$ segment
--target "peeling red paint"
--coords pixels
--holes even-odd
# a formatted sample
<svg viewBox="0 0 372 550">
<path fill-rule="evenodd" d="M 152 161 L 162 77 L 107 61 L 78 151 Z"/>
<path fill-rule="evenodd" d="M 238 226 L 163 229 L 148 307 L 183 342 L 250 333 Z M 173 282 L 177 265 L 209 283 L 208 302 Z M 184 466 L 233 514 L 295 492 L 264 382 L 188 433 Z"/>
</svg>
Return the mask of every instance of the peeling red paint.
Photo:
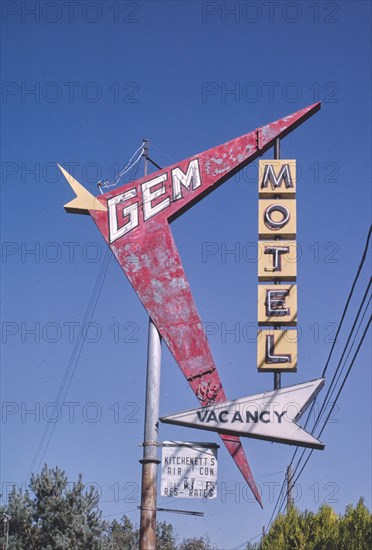
<svg viewBox="0 0 372 550">
<path fill-rule="evenodd" d="M 227 400 L 211 352 L 170 228 L 169 223 L 269 148 L 276 138 L 282 138 L 321 108 L 317 103 L 247 134 L 194 156 L 96 198 L 108 207 L 108 212 L 89 211 L 164 340 L 202 406 Z M 261 506 L 261 498 L 251 472 L 244 450 L 238 437 L 221 435 L 224 443 Z M 121 195 L 122 201 L 114 201 Z M 184 184 L 179 184 L 180 176 Z"/>
</svg>

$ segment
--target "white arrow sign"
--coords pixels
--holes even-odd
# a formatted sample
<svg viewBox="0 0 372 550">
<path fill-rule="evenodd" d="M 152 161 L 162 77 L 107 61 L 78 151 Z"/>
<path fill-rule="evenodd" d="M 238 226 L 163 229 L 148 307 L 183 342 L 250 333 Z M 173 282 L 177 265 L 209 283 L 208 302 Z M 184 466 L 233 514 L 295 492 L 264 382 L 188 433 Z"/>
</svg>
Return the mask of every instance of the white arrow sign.
<svg viewBox="0 0 372 550">
<path fill-rule="evenodd" d="M 234 400 L 203 407 L 160 418 L 161 422 L 191 427 L 213 431 L 229 435 L 237 435 L 323 450 L 325 445 L 300 427 L 296 423 L 326 382 L 324 378 L 303 383 Z"/>
</svg>

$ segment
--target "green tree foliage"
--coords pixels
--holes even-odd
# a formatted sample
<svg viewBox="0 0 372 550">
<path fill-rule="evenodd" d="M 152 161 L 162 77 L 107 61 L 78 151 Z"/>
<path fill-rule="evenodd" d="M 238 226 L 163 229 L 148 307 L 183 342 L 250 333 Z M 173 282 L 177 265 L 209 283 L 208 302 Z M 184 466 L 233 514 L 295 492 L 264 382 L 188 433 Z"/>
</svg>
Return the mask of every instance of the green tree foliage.
<svg viewBox="0 0 372 550">
<path fill-rule="evenodd" d="M 121 524 L 115 520 L 111 524 L 108 531 L 108 550 L 124 549 L 127 550 L 137 550 L 139 543 L 139 530 L 135 527 L 127 516 L 124 516 Z"/>
<path fill-rule="evenodd" d="M 366 550 L 372 548 L 372 516 L 361 498 L 355 508 L 350 505 L 346 509 L 345 515 L 338 516 L 329 505 L 323 505 L 316 514 L 307 511 L 301 512 L 293 505 L 285 515 L 279 515 L 268 533 L 261 542 L 259 549 L 264 550 Z M 247 550 L 252 547 L 247 546 Z"/>
<path fill-rule="evenodd" d="M 197 538 L 197 537 L 186 539 L 184 539 L 178 548 L 178 550 L 217 550 L 216 548 L 211 546 L 210 541 L 208 535 L 207 537 L 203 537 Z"/>
<path fill-rule="evenodd" d="M 111 523 L 108 530 L 107 547 L 105 550 L 137 550 L 139 546 L 139 528 L 133 524 L 128 517 L 124 515 L 122 519 L 122 523 L 120 523 L 115 520 Z M 156 546 L 157 550 L 177 550 L 175 538 L 172 525 L 165 522 L 157 522 L 156 535 Z"/>
<path fill-rule="evenodd" d="M 347 506 L 344 517 L 340 519 L 339 534 L 339 548 L 346 548 L 349 550 L 363 550 L 372 548 L 372 516 L 364 504 L 364 499 L 361 497 L 355 508 L 350 505 Z"/>
<path fill-rule="evenodd" d="M 172 525 L 167 523 L 165 521 L 157 523 L 156 535 L 157 543 L 157 550 L 177 550 L 175 537 Z"/>
<path fill-rule="evenodd" d="M 101 550 L 103 546 L 103 535 L 105 526 L 101 519 L 101 513 L 98 508 L 98 494 L 93 487 L 86 491 L 80 476 L 78 481 L 70 486 L 64 472 L 60 468 L 48 469 L 46 465 L 40 474 L 31 476 L 30 487 L 33 497 L 27 491 L 25 495 L 14 487 L 10 495 L 7 506 L 1 509 L 1 521 L 5 513 L 10 517 L 9 526 L 9 550 L 69 550 L 73 548 L 77 550 Z"/>
<path fill-rule="evenodd" d="M 64 472 L 60 468 L 50 469 L 46 465 L 40 474 L 31 476 L 29 490 L 24 493 L 14 488 L 9 496 L 7 505 L 0 508 L 0 523 L 9 518 L 9 533 L 8 550 L 137 550 L 139 546 L 139 530 L 125 514 L 121 521 L 103 522 L 98 505 L 99 498 L 96 489 L 85 487 L 80 476 L 77 482 L 69 483 Z M 372 550 L 372 516 L 361 498 L 355 507 L 348 505 L 344 515 L 339 515 L 328 505 L 323 505 L 316 514 L 308 511 L 302 512 L 292 505 L 285 515 L 279 515 L 268 533 L 260 543 L 248 543 L 245 550 Z M 172 525 L 164 521 L 157 523 L 156 533 L 157 539 L 157 550 L 217 550 L 211 544 L 208 536 L 188 538 L 177 543 Z M 0 545 L 4 545 L 6 539 L 0 534 Z"/>
</svg>

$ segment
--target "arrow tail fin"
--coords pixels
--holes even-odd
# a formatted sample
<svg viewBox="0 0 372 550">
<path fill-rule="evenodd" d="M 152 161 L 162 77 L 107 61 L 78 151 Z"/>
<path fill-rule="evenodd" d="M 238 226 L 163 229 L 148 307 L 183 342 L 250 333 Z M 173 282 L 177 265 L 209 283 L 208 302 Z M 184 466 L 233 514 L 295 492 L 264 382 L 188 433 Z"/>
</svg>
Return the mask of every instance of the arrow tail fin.
<svg viewBox="0 0 372 550">
<path fill-rule="evenodd" d="M 64 205 L 65 210 L 70 213 L 82 213 L 89 214 L 89 210 L 96 211 L 107 211 L 106 205 L 104 205 L 86 189 L 70 174 L 61 166 L 58 163 L 57 165 L 75 193 L 77 195 L 76 198 L 69 202 Z"/>
</svg>

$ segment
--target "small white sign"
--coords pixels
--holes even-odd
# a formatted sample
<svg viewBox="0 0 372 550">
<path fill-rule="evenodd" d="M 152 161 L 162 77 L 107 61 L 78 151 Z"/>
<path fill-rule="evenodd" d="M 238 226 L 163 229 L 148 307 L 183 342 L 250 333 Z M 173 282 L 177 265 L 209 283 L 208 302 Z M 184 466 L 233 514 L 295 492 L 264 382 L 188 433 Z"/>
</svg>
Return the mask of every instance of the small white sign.
<svg viewBox="0 0 372 550">
<path fill-rule="evenodd" d="M 161 480 L 161 496 L 169 497 L 213 499 L 217 497 L 217 453 L 218 445 L 209 443 L 178 442 L 176 441 L 164 441 L 162 449 Z"/>
</svg>

